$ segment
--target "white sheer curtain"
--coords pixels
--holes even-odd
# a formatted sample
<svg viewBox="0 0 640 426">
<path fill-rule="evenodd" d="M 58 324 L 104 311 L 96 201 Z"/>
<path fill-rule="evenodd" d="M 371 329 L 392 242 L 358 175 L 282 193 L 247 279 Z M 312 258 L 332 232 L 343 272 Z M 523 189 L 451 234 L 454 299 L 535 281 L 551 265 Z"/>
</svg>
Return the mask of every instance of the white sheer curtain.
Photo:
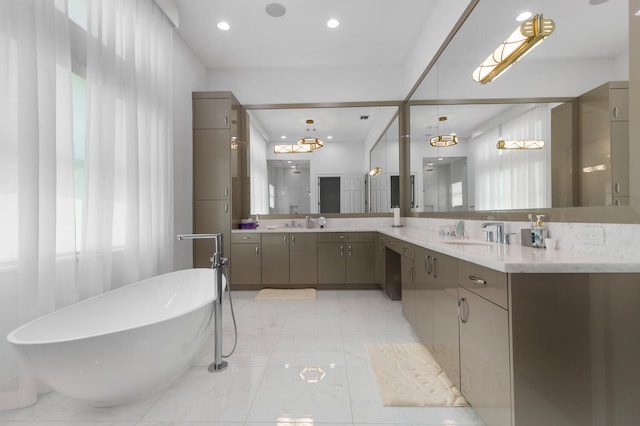
<svg viewBox="0 0 640 426">
<path fill-rule="evenodd" d="M 83 298 L 147 277 L 172 270 L 173 240 L 172 110 L 171 94 L 172 82 L 172 26 L 152 0 L 108 0 L 89 0 L 87 65 L 88 119 L 86 163 L 86 192 L 82 241 L 80 249 L 79 276 Z"/>
<path fill-rule="evenodd" d="M 37 316 L 77 300 L 75 273 L 75 223 L 71 94 L 71 61 L 69 41 L 69 31 L 65 0 L 2 0 L 0 6 L 0 179 L 0 310 L 0 409 L 13 408 L 31 404 L 37 400 L 38 385 L 35 379 L 20 363 L 3 337 L 15 327 Z"/>
<path fill-rule="evenodd" d="M 550 172 L 547 159 L 547 152 L 550 148 L 547 132 L 548 114 L 546 107 L 538 106 L 502 122 L 499 127 L 494 127 L 473 138 L 470 144 L 474 161 L 475 175 L 475 202 L 477 210 L 492 210 L 538 208 L 550 207 L 549 198 Z M 540 150 L 498 150 L 495 145 L 500 138 L 507 140 L 517 140 L 528 139 L 545 140 L 546 146 Z"/>
<path fill-rule="evenodd" d="M 0 337 L 33 318 L 76 301 L 137 280 L 171 270 L 173 257 L 172 128 L 172 27 L 152 0 L 119 0 L 91 1 L 87 43 L 87 134 L 84 176 L 79 176 L 85 188 L 85 194 L 75 194 L 72 113 L 70 31 L 65 0 L 0 0 L 0 218 Z M 22 366 L 4 338 L 0 338 L 0 410 L 33 404 L 37 400 L 38 382 Z M 80 248 L 76 247 L 76 199 L 83 199 L 83 219 Z"/>
</svg>

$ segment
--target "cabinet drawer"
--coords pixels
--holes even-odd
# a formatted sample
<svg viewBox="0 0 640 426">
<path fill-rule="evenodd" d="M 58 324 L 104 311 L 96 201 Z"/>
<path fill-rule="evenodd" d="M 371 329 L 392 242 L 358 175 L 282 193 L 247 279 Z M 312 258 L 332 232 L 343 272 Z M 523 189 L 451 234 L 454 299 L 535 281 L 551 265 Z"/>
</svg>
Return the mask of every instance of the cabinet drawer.
<svg viewBox="0 0 640 426">
<path fill-rule="evenodd" d="M 374 232 L 350 232 L 340 233 L 334 232 L 324 233 L 320 232 L 322 233 L 318 233 L 318 243 L 337 242 L 374 242 Z"/>
<path fill-rule="evenodd" d="M 400 254 L 402 254 L 403 248 L 405 244 L 404 242 L 398 239 L 391 237 L 385 237 L 384 243 L 385 247 L 386 247 Z"/>
<path fill-rule="evenodd" d="M 415 247 L 411 244 L 405 243 L 403 243 L 401 247 L 402 247 L 402 252 L 401 254 L 409 259 L 414 260 Z"/>
<path fill-rule="evenodd" d="M 488 300 L 508 310 L 507 274 L 475 264 L 462 261 L 458 261 L 458 269 L 459 285 Z"/>
<path fill-rule="evenodd" d="M 251 243 L 253 244 L 261 242 L 261 233 L 231 233 L 231 243 L 237 244 L 240 243 Z"/>
</svg>

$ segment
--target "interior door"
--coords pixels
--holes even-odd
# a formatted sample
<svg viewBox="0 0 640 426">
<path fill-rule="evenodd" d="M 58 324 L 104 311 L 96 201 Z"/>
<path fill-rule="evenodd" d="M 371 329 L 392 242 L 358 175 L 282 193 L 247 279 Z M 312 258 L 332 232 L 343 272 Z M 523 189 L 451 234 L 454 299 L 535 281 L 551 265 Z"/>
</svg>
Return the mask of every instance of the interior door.
<svg viewBox="0 0 640 426">
<path fill-rule="evenodd" d="M 327 176 L 323 177 L 319 177 L 319 213 L 340 213 L 340 199 L 341 195 L 340 184 L 340 176 Z"/>
</svg>

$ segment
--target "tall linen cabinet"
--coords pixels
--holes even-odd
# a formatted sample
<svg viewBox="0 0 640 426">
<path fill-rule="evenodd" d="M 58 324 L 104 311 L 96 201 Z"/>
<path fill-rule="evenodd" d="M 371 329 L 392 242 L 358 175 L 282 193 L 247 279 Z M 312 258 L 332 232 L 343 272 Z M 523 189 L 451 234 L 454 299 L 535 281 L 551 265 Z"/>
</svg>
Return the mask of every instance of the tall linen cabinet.
<svg viewBox="0 0 640 426">
<path fill-rule="evenodd" d="M 243 140 L 242 109 L 238 101 L 231 92 L 194 92 L 192 96 L 193 114 L 193 223 L 194 233 L 223 233 L 224 256 L 230 256 L 231 229 L 239 222 L 243 214 L 244 196 L 243 187 L 247 168 L 246 159 L 246 146 Z M 215 244 L 213 240 L 194 240 L 193 267 L 210 267 Z"/>
</svg>

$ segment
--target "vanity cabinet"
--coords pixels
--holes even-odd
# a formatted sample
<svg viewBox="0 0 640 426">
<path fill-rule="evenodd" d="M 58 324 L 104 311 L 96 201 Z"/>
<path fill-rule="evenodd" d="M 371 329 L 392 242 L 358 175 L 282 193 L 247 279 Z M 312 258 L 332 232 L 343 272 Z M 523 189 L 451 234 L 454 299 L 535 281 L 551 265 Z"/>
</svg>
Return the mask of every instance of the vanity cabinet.
<svg viewBox="0 0 640 426">
<path fill-rule="evenodd" d="M 508 309 L 507 275 L 469 262 L 459 261 L 459 306 L 460 360 L 460 389 L 463 394 L 487 424 L 499 426 L 512 424 L 509 314 Z"/>
<path fill-rule="evenodd" d="M 330 233 L 319 233 L 317 248 L 318 252 L 317 279 L 318 284 L 327 288 L 335 286 L 339 288 L 347 284 L 351 287 L 362 285 L 368 288 L 374 283 L 374 232 Z"/>
<path fill-rule="evenodd" d="M 262 253 L 261 244 L 261 235 L 258 233 L 254 234 L 232 234 L 231 249 L 231 254 L 229 260 L 231 286 L 236 289 L 255 288 L 261 284 Z"/>
<path fill-rule="evenodd" d="M 318 255 L 317 234 L 313 232 L 307 233 L 268 233 L 262 234 L 261 246 L 262 250 L 262 286 L 275 286 L 290 287 L 316 285 L 318 277 Z"/>
<path fill-rule="evenodd" d="M 239 103 L 231 92 L 193 92 L 192 97 L 193 119 L 193 212 L 195 233 L 223 233 L 225 257 L 230 253 L 231 230 L 233 221 L 232 196 L 232 176 L 237 173 L 237 158 L 232 155 L 231 140 L 239 134 L 238 117 Z M 194 267 L 211 267 L 210 259 L 215 245 L 213 240 L 194 240 Z"/>
</svg>

